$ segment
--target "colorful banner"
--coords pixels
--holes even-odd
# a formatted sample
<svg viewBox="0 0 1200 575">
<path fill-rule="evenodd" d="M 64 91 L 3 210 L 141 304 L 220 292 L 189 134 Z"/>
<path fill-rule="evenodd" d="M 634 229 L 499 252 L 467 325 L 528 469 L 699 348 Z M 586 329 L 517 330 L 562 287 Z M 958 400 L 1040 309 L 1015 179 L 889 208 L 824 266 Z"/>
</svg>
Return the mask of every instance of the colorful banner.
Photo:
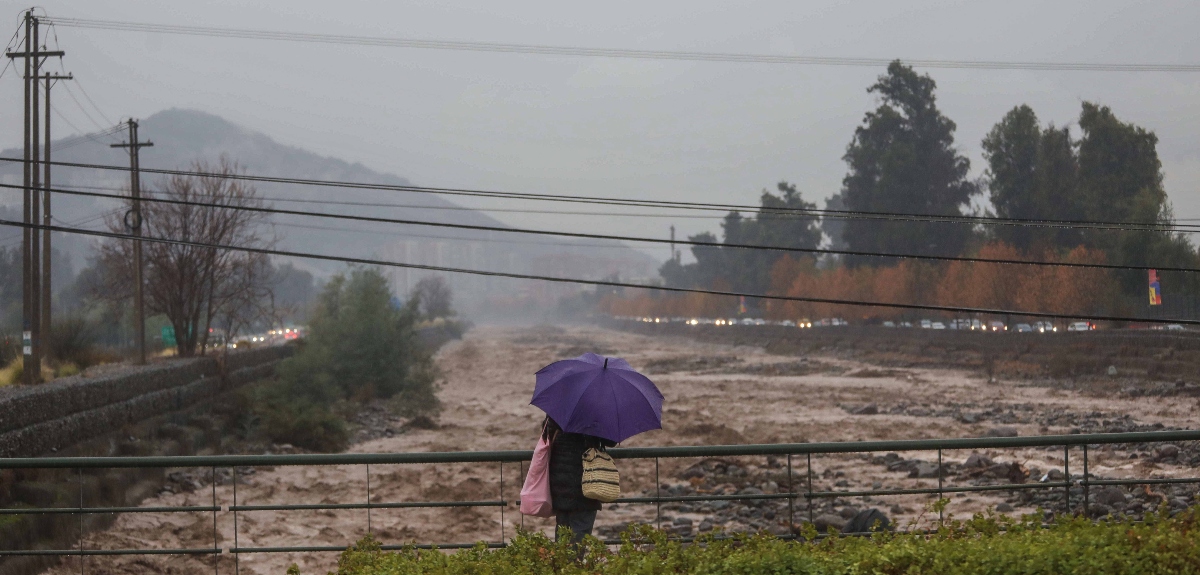
<svg viewBox="0 0 1200 575">
<path fill-rule="evenodd" d="M 1151 306 L 1160 305 L 1162 304 L 1161 295 L 1162 295 L 1160 282 L 1156 270 L 1151 269 L 1148 276 L 1149 282 L 1149 303 Z"/>
</svg>

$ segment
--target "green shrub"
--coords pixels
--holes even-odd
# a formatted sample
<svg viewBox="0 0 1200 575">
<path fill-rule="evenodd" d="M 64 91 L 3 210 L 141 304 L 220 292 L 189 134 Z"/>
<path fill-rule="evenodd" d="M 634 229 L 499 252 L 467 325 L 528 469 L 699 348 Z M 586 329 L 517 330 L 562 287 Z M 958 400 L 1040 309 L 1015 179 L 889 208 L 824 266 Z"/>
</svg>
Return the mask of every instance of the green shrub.
<svg viewBox="0 0 1200 575">
<path fill-rule="evenodd" d="M 967 522 L 952 522 L 931 535 L 882 533 L 866 538 L 836 536 L 814 542 L 783 541 L 768 535 L 742 535 L 727 540 L 705 535 L 695 544 L 684 544 L 646 526 L 632 528 L 622 536 L 623 543 L 613 550 L 593 539 L 587 540 L 585 558 L 577 563 L 575 551 L 566 543 L 555 543 L 541 534 L 522 533 L 504 549 L 490 550 L 481 545 L 455 554 L 409 549 L 393 553 L 380 551 L 378 543 L 368 537 L 340 556 L 337 575 L 595 574 L 646 575 L 684 574 L 711 575 L 807 574 L 1052 575 L 1165 574 L 1200 573 L 1200 531 L 1197 526 L 1199 507 L 1171 517 L 1151 514 L 1144 523 L 1117 520 L 1094 523 L 1084 518 L 1068 518 L 1047 527 L 1030 517 L 1018 519 L 979 514 Z"/>
<path fill-rule="evenodd" d="M 319 451 L 334 451 L 344 448 L 350 436 L 338 406 L 378 398 L 389 398 L 396 411 L 405 416 L 436 415 L 439 408 L 435 385 L 438 375 L 428 348 L 421 343 L 415 329 L 417 315 L 415 299 L 402 308 L 394 306 L 386 278 L 376 268 L 354 270 L 347 276 L 337 276 L 328 283 L 320 297 L 306 336 L 294 355 L 279 366 L 279 380 L 248 391 L 247 402 L 257 419 L 261 432 L 273 441 Z"/>
</svg>

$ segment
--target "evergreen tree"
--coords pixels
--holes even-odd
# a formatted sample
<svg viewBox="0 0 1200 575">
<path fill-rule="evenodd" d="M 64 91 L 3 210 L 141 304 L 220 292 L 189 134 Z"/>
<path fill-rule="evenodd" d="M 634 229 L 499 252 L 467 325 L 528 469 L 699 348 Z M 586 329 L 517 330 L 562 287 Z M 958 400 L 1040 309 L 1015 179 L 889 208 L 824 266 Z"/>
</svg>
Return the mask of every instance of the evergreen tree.
<svg viewBox="0 0 1200 575">
<path fill-rule="evenodd" d="M 967 177 L 970 161 L 955 150 L 953 137 L 956 125 L 937 109 L 935 95 L 936 83 L 927 75 L 918 75 L 912 68 L 895 61 L 868 91 L 880 95 L 882 102 L 878 108 L 866 114 L 862 125 L 858 127 L 844 157 L 849 169 L 843 181 L 841 196 L 848 210 L 937 215 L 960 215 L 978 189 Z M 960 254 L 972 233 L 971 227 L 963 224 L 855 219 L 846 222 L 843 237 L 851 250 L 946 255 Z M 846 260 L 852 265 L 881 265 L 893 263 L 886 258 L 851 257 Z"/>
<path fill-rule="evenodd" d="M 1068 129 L 1050 126 L 1043 131 L 1033 110 L 1027 104 L 1012 109 L 993 128 L 981 143 L 989 167 L 986 175 L 991 201 L 997 215 L 1004 218 L 1080 220 L 1084 218 L 1082 199 L 1078 192 L 1078 163 Z M 1074 248 L 1082 239 L 1077 229 L 1022 226 L 994 226 L 989 230 L 993 236 L 1025 253 Z"/>
</svg>

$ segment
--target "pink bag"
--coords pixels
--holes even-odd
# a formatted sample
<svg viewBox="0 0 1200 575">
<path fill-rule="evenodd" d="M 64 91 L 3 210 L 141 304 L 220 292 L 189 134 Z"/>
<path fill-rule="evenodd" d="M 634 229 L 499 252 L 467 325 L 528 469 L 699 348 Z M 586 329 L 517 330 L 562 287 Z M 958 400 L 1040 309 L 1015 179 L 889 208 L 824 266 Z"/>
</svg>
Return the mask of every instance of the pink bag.
<svg viewBox="0 0 1200 575">
<path fill-rule="evenodd" d="M 545 437 L 541 437 L 535 447 L 528 472 L 520 494 L 520 512 L 525 515 L 540 517 L 554 517 L 549 479 L 549 463 L 551 446 Z"/>
</svg>

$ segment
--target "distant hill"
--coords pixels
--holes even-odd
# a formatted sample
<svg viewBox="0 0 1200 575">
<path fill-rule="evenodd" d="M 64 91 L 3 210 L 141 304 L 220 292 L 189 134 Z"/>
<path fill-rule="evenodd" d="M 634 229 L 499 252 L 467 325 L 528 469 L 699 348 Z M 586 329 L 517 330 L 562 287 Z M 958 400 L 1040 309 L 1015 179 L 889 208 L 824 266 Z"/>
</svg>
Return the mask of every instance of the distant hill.
<svg viewBox="0 0 1200 575">
<path fill-rule="evenodd" d="M 464 268 L 596 278 L 616 274 L 624 278 L 645 280 L 656 276 L 657 262 L 648 256 L 614 242 L 575 242 L 553 238 L 411 226 L 378 225 L 294 216 L 278 216 L 274 220 L 282 249 Z M 403 177 L 372 170 L 364 166 L 278 143 L 266 135 L 240 127 L 220 117 L 196 110 L 168 109 L 140 121 L 139 136 L 155 145 L 142 150 L 141 165 L 145 168 L 187 168 L 196 160 L 214 161 L 223 154 L 238 162 L 248 174 L 297 178 L 402 185 L 411 183 Z M 275 184 L 255 184 L 261 195 L 276 207 L 330 213 L 360 214 L 439 222 L 500 226 L 504 224 L 483 213 L 466 209 L 433 194 Z M 568 286 L 551 287 L 460 274 L 449 278 L 459 297 L 478 303 L 500 292 L 508 297 L 522 292 L 534 298 L 550 298 L 576 290 Z M 61 224 L 103 228 L 103 215 L 118 206 L 113 201 L 56 195 L 54 215 Z M 124 140 L 124 135 L 65 146 L 53 154 L 55 161 L 128 166 L 126 151 L 107 147 L 109 142 Z M 52 176 L 55 187 L 110 187 L 128 190 L 127 173 L 58 167 Z M 56 239 L 56 244 L 71 253 L 76 269 L 87 258 L 90 242 L 75 238 Z M 344 268 L 336 263 L 299 259 L 292 262 L 322 278 Z M 424 273 L 395 269 L 391 272 L 396 292 L 403 295 Z M 0 164 L 0 183 L 20 184 L 22 175 L 19 163 Z M 0 191 L 0 207 L 18 208 L 19 191 Z M 328 201 L 405 204 L 408 208 L 310 203 Z M 160 185 L 161 176 L 144 175 L 143 187 L 149 191 Z M 0 150 L 3 157 L 21 157 L 21 149 Z M 281 199 L 302 200 L 306 203 L 286 202 Z"/>
</svg>

